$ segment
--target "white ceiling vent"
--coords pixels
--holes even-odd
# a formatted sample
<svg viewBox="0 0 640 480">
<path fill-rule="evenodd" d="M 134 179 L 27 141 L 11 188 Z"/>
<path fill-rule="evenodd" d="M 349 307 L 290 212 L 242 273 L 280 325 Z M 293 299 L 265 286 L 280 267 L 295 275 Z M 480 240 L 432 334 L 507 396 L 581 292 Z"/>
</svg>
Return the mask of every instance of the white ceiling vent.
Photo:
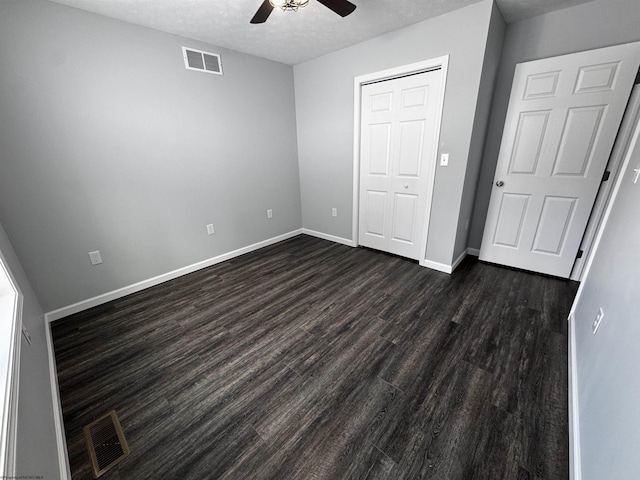
<svg viewBox="0 0 640 480">
<path fill-rule="evenodd" d="M 190 48 L 182 47 L 185 66 L 188 69 L 211 73 L 221 75 L 223 75 L 220 55 Z"/>
</svg>

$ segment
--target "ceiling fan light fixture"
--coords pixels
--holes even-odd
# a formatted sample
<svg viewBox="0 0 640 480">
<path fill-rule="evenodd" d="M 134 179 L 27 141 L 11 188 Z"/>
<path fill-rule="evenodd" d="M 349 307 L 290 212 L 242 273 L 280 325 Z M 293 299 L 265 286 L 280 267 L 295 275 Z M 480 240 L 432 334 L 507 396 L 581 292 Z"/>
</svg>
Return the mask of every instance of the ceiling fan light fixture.
<svg viewBox="0 0 640 480">
<path fill-rule="evenodd" d="M 309 0 L 269 0 L 269 3 L 275 8 L 279 8 L 283 11 L 296 11 L 300 8 L 304 7 L 308 4 Z"/>
</svg>

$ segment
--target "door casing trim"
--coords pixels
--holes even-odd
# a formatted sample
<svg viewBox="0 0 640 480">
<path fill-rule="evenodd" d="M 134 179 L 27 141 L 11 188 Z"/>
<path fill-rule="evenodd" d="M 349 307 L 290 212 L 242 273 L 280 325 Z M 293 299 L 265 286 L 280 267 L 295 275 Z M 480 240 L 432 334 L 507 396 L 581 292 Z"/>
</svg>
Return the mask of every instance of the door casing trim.
<svg viewBox="0 0 640 480">
<path fill-rule="evenodd" d="M 388 80 L 428 71 L 438 68 L 442 69 L 442 85 L 441 94 L 438 100 L 436 120 L 436 136 L 432 153 L 433 163 L 430 173 L 430 179 L 427 186 L 425 216 L 421 241 L 421 250 L 419 262 L 421 266 L 429 267 L 431 263 L 426 261 L 426 253 L 428 232 L 437 162 L 437 155 L 439 150 L 442 118 L 446 88 L 449 54 L 448 55 L 354 77 L 354 133 L 353 156 L 353 201 L 352 224 L 352 246 L 358 246 L 358 237 L 360 157 L 361 123 L 361 104 L 362 86 L 369 83 Z"/>
</svg>

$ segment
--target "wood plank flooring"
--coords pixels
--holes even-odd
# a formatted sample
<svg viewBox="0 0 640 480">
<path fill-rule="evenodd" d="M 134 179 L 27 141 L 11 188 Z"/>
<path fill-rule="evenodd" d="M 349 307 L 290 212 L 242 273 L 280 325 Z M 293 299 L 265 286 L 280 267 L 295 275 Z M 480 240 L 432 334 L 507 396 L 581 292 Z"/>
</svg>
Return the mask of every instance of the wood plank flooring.
<svg viewBox="0 0 640 480">
<path fill-rule="evenodd" d="M 132 455 L 101 478 L 110 479 L 453 479 L 568 479 L 567 317 L 578 283 L 516 271 L 468 259 L 450 276 L 397 257 L 365 249 L 355 249 L 303 235 L 55 322 L 52 327 L 66 434 L 73 479 L 92 479 L 81 427 L 111 409 L 117 410 Z"/>
</svg>

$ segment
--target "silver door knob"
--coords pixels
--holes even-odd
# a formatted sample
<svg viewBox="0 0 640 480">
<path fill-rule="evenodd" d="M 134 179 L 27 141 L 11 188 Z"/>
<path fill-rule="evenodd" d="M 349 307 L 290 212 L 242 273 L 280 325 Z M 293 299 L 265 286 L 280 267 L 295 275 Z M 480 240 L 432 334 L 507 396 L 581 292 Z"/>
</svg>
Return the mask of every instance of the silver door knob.
<svg viewBox="0 0 640 480">
<path fill-rule="evenodd" d="M 408 189 L 409 185 L 408 184 L 404 184 L 404 188 L 407 189 Z"/>
<path fill-rule="evenodd" d="M 497 187 L 501 187 L 504 186 L 504 182 L 500 180 L 501 181 L 497 181 L 496 184 Z"/>
</svg>

